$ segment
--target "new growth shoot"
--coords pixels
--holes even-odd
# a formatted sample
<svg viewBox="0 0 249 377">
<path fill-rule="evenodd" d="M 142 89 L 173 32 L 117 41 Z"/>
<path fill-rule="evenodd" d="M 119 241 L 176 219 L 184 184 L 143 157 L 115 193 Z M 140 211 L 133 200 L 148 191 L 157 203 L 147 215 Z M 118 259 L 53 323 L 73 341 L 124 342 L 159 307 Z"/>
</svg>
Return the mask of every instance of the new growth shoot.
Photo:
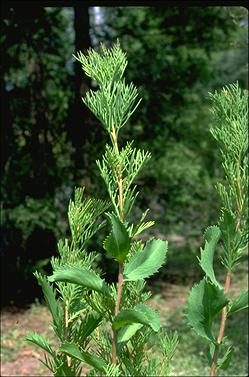
<svg viewBox="0 0 249 377">
<path fill-rule="evenodd" d="M 53 319 L 53 327 L 60 344 L 57 350 L 53 348 L 48 340 L 36 333 L 29 334 L 27 340 L 41 347 L 46 353 L 44 363 L 55 376 L 80 376 L 82 369 L 82 364 L 88 367 L 87 375 L 129 376 L 140 375 L 168 375 L 170 363 L 178 343 L 177 334 L 166 334 L 160 325 L 159 315 L 147 303 L 150 293 L 144 293 L 145 279 L 156 273 L 165 262 L 167 251 L 167 241 L 151 239 L 144 243 L 134 238 L 153 225 L 153 221 L 144 221 L 147 211 L 136 224 L 131 222 L 131 214 L 138 192 L 134 180 L 151 157 L 150 153 L 134 147 L 132 141 L 121 147 L 119 139 L 120 132 L 139 105 L 138 91 L 132 83 L 127 84 L 124 78 L 124 74 L 127 63 L 126 55 L 117 43 L 111 49 L 101 46 L 98 52 L 90 48 L 85 56 L 80 52 L 74 57 L 81 63 L 84 73 L 97 83 L 98 90 L 89 90 L 83 100 L 84 104 L 94 113 L 109 136 L 110 143 L 106 145 L 104 154 L 96 163 L 106 187 L 108 199 L 104 200 L 85 198 L 84 188 L 75 189 L 75 199 L 70 201 L 69 208 L 70 239 L 60 240 L 58 244 L 59 257 L 52 259 L 53 274 L 48 279 L 37 273 L 38 282 L 42 287 L 47 304 Z M 109 234 L 103 242 L 103 248 L 118 264 L 117 282 L 111 285 L 106 282 L 100 269 L 96 268 L 95 261 L 97 253 L 88 251 L 88 243 L 105 225 L 109 226 Z M 149 340 L 153 333 L 157 353 L 148 354 Z M 104 213 L 106 220 L 99 220 Z M 158 362 L 159 355 L 163 361 Z"/>
<path fill-rule="evenodd" d="M 205 275 L 202 281 L 193 287 L 188 299 L 188 321 L 197 334 L 203 337 L 209 342 L 210 348 L 209 352 L 210 376 L 215 376 L 217 368 L 226 369 L 232 356 L 233 347 L 224 335 L 227 319 L 236 312 L 248 307 L 248 291 L 244 291 L 236 298 L 232 300 L 228 297 L 232 276 L 236 267 L 240 262 L 248 242 L 248 216 L 247 207 L 248 191 L 248 103 L 246 91 L 242 92 L 237 83 L 223 88 L 222 92 L 217 92 L 209 95 L 213 105 L 212 110 L 214 118 L 214 125 L 211 129 L 212 134 L 219 144 L 222 158 L 222 165 L 225 175 L 225 183 L 217 183 L 217 189 L 221 202 L 221 214 L 218 224 L 207 229 L 204 235 L 205 242 L 204 249 L 201 248 L 201 254 L 199 258 L 199 263 Z M 225 269 L 224 288 L 217 279 L 213 265 L 213 261 L 218 241 L 222 250 L 220 261 Z M 213 333 L 212 326 L 215 318 L 221 314 L 219 329 L 217 336 Z"/>
</svg>

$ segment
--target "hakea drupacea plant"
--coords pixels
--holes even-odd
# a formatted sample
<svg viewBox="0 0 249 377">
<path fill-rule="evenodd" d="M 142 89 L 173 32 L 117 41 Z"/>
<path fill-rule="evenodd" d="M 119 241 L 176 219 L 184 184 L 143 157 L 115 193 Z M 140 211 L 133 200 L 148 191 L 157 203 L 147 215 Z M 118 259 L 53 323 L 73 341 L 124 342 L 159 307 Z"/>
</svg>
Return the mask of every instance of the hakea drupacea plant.
<svg viewBox="0 0 249 377">
<path fill-rule="evenodd" d="M 214 125 L 211 129 L 211 133 L 219 144 L 222 157 L 222 164 L 225 175 L 225 183 L 217 183 L 217 191 L 221 200 L 221 215 L 217 225 L 212 226 L 207 229 L 204 235 L 205 244 L 198 258 L 200 266 L 205 274 L 204 278 L 192 288 L 188 301 L 188 312 L 187 316 L 189 324 L 198 335 L 206 339 L 209 343 L 209 350 L 208 357 L 210 365 L 210 376 L 215 376 L 218 368 L 224 369 L 228 367 L 233 351 L 233 345 L 224 334 L 227 320 L 237 312 L 248 307 L 248 291 L 243 291 L 234 299 L 229 299 L 229 291 L 234 271 L 245 252 L 248 240 L 248 150 L 248 91 L 242 91 L 237 83 L 225 87 L 220 91 L 210 95 L 214 120 Z M 220 245 L 221 251 L 220 260 L 225 270 L 224 286 L 218 281 L 213 264 L 218 242 Z M 220 316 L 218 335 L 213 332 L 214 320 Z"/>
<path fill-rule="evenodd" d="M 80 376 L 83 368 L 88 367 L 87 375 L 129 376 L 140 375 L 168 375 L 171 359 L 178 343 L 177 333 L 168 334 L 162 329 L 158 315 L 147 302 L 151 294 L 144 291 L 145 279 L 156 273 L 165 262 L 167 251 L 167 241 L 151 239 L 145 243 L 136 239 L 138 235 L 153 225 L 153 221 L 145 221 L 145 212 L 137 224 L 130 223 L 130 214 L 138 193 L 134 181 L 138 174 L 151 157 L 150 153 L 134 148 L 132 141 L 120 148 L 118 137 L 121 129 L 127 122 L 139 104 L 137 88 L 131 83 L 127 84 L 123 77 L 127 62 L 126 56 L 117 42 L 111 49 L 101 46 L 99 53 L 91 48 L 85 55 L 80 52 L 74 57 L 81 63 L 84 73 L 99 85 L 96 91 L 89 90 L 83 99 L 84 103 L 100 121 L 110 138 L 110 143 L 106 147 L 102 159 L 97 161 L 97 166 L 104 181 L 108 192 L 108 200 L 92 199 L 84 195 L 84 188 L 76 188 L 74 200 L 70 201 L 68 215 L 71 234 L 71 239 L 60 240 L 58 244 L 59 257 L 51 260 L 53 274 L 47 278 L 39 273 L 34 273 L 43 290 L 46 302 L 53 318 L 53 328 L 59 342 L 59 348 L 55 349 L 47 339 L 36 333 L 28 334 L 27 340 L 43 349 L 45 353 L 44 363 L 55 376 Z M 97 252 L 87 252 L 88 241 L 107 224 L 111 231 L 103 243 L 103 248 L 118 264 L 117 284 L 107 284 L 102 273 L 95 263 Z M 103 213 L 107 219 L 101 220 Z M 153 343 L 156 351 L 151 349 Z"/>
</svg>

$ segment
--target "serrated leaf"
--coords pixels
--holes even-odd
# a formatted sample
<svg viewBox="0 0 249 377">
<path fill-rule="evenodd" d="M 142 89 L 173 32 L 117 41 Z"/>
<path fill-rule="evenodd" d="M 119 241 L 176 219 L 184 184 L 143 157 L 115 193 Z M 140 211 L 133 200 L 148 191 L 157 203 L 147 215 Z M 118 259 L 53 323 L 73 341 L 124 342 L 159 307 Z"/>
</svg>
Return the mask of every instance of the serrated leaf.
<svg viewBox="0 0 249 377">
<path fill-rule="evenodd" d="M 152 310 L 153 309 L 149 306 L 144 304 L 139 304 L 134 307 L 135 310 L 139 311 L 145 315 L 150 322 L 150 326 L 154 329 L 153 330 L 157 332 L 159 330 L 160 326 L 160 320 L 156 312 Z M 137 323 L 133 323 L 122 327 L 122 328 L 118 333 L 118 343 L 123 343 L 128 342 L 131 337 L 145 324 Z"/>
<path fill-rule="evenodd" d="M 160 328 L 160 319 L 158 315 L 149 305 L 143 304 L 137 304 L 135 307 L 136 310 L 138 310 L 146 316 L 150 322 L 150 327 L 156 332 L 158 332 Z"/>
<path fill-rule="evenodd" d="M 130 243 L 131 239 L 130 240 L 129 234 L 125 226 L 124 225 L 115 214 L 107 214 L 108 217 L 110 221 L 112 227 L 112 231 L 108 237 L 105 240 L 103 244 L 104 249 L 110 253 L 113 257 L 115 259 L 120 263 L 123 263 L 129 251 L 130 247 Z"/>
<path fill-rule="evenodd" d="M 47 279 L 52 282 L 57 281 L 61 281 L 80 285 L 109 296 L 111 295 L 110 291 L 108 287 L 105 283 L 98 275 L 93 272 L 79 267 L 74 266 L 70 267 L 66 267 L 56 271 Z"/>
<path fill-rule="evenodd" d="M 130 261 L 125 265 L 124 270 L 124 281 L 134 281 L 143 279 L 147 278 L 156 273 L 163 264 L 165 260 L 167 251 L 168 244 L 167 241 L 159 240 L 150 240 L 146 245 L 143 251 L 140 251 L 133 255 Z"/>
<path fill-rule="evenodd" d="M 189 324 L 197 334 L 207 339 L 212 342 L 216 343 L 216 339 L 211 331 L 211 326 L 214 319 L 221 309 L 227 305 L 228 300 L 222 289 L 215 285 L 208 282 L 205 277 L 197 284 L 193 287 L 189 295 L 188 302 L 188 312 L 187 317 Z"/>
<path fill-rule="evenodd" d="M 147 305 L 143 304 L 139 304 L 133 309 L 124 309 L 120 311 L 118 315 L 114 318 L 113 325 L 114 330 L 118 330 L 129 324 L 138 323 L 149 326 L 156 332 L 160 329 L 160 320 L 156 312 L 155 312 Z"/>
<path fill-rule="evenodd" d="M 81 351 L 77 345 L 68 342 L 64 342 L 59 349 L 59 352 L 62 352 L 68 355 L 88 364 L 92 366 L 100 371 L 104 371 L 107 366 L 106 362 L 101 358 L 89 353 L 90 352 Z"/>
<path fill-rule="evenodd" d="M 26 341 L 27 341 L 36 345 L 43 349 L 43 350 L 47 352 L 52 356 L 56 355 L 50 344 L 46 339 L 45 337 L 35 332 L 30 332 L 32 333 L 27 334 L 26 338 L 25 336 Z"/>
<path fill-rule="evenodd" d="M 248 291 L 243 291 L 238 297 L 231 301 L 230 306 L 228 312 L 228 316 L 229 316 L 241 310 L 248 308 Z"/>
<path fill-rule="evenodd" d="M 204 236 L 205 241 L 205 245 L 203 250 L 201 247 L 201 256 L 202 257 L 198 258 L 200 266 L 211 281 L 214 284 L 221 288 L 221 286 L 216 279 L 213 267 L 213 261 L 215 249 L 218 241 L 219 241 L 221 233 L 219 227 L 217 226 L 212 226 L 208 228 L 207 229 Z"/>
<path fill-rule="evenodd" d="M 118 333 L 117 343 L 124 343 L 128 342 L 131 337 L 142 327 L 145 325 L 138 323 L 133 323 L 128 325 L 127 325 L 122 328 Z"/>
</svg>

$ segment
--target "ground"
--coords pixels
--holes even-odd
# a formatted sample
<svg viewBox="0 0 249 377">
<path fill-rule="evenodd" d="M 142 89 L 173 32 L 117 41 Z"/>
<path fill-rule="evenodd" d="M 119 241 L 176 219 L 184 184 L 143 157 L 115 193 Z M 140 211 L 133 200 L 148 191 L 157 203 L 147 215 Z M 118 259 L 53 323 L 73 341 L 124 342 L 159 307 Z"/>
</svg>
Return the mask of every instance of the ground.
<svg viewBox="0 0 249 377">
<path fill-rule="evenodd" d="M 2 329 L 1 333 L 2 337 L 1 358 L 2 362 L 1 369 L 1 376 L 36 376 L 49 375 L 45 367 L 43 368 L 39 360 L 42 356 L 42 352 L 35 350 L 24 341 L 24 336 L 30 331 L 36 331 L 43 334 L 48 333 L 48 325 L 51 319 L 50 314 L 47 309 L 48 308 L 38 305 L 32 305 L 29 309 L 23 310 L 11 308 L 3 310 L 2 315 Z"/>
<path fill-rule="evenodd" d="M 40 363 L 39 358 L 42 358 L 42 352 L 28 345 L 24 340 L 24 336 L 30 331 L 36 331 L 52 339 L 52 329 L 48 326 L 51 319 L 47 308 L 36 303 L 32 305 L 27 309 L 5 308 L 2 312 L 2 329 L 1 333 L 2 337 L 1 358 L 2 362 L 1 369 L 1 376 L 49 376 L 47 368 Z M 188 284 L 168 284 L 161 282 L 154 287 L 154 294 L 150 303 L 155 309 L 160 309 L 162 325 L 168 330 L 178 330 L 181 344 L 175 356 L 172 375 L 179 376 L 193 376 L 208 375 L 208 369 L 205 354 L 206 346 L 205 341 L 200 340 L 186 324 L 184 317 L 187 297 L 190 287 Z M 247 322 L 246 311 L 238 313 L 235 321 L 230 323 L 227 327 L 227 332 L 234 342 L 239 344 L 235 346 L 234 363 L 230 369 L 229 375 L 224 372 L 219 375 L 224 376 L 247 376 L 247 345 L 248 341 L 247 336 Z M 231 294 L 235 295 L 239 292 L 241 288 L 246 288 L 247 284 L 246 274 L 243 273 L 243 278 L 239 277 L 239 280 L 234 279 Z"/>
</svg>

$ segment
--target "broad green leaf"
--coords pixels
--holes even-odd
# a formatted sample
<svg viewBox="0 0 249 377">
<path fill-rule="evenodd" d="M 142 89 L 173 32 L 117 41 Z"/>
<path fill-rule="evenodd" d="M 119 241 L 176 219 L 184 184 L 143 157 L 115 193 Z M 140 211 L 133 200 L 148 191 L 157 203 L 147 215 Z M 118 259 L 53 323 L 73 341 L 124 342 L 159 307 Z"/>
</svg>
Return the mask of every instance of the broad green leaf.
<svg viewBox="0 0 249 377">
<path fill-rule="evenodd" d="M 93 352 L 91 355 L 89 352 L 81 351 L 77 345 L 68 342 L 64 342 L 59 349 L 59 351 L 64 353 L 79 360 L 88 364 L 92 366 L 100 371 L 104 371 L 104 370 L 107 366 L 106 362 L 101 358 L 94 355 Z"/>
<path fill-rule="evenodd" d="M 130 261 L 125 265 L 124 272 L 124 281 L 134 281 L 147 278 L 156 273 L 163 264 L 165 260 L 167 251 L 168 245 L 167 241 L 159 240 L 150 240 L 146 245 L 143 251 L 140 251 L 133 255 Z"/>
<path fill-rule="evenodd" d="M 144 324 L 148 324 L 149 326 L 149 322 L 147 318 L 144 314 L 139 312 L 134 309 L 124 309 L 119 312 L 119 313 L 115 318 L 113 324 L 113 328 L 116 330 L 118 330 L 123 327 L 129 324 L 138 323 Z"/>
<path fill-rule="evenodd" d="M 160 319 L 158 315 L 149 305 L 143 304 L 138 304 L 135 306 L 135 310 L 137 310 L 144 314 L 148 319 L 150 322 L 150 327 L 156 332 L 158 332 L 160 328 Z"/>
<path fill-rule="evenodd" d="M 118 343 L 124 343 L 128 342 L 131 337 L 142 327 L 143 327 L 143 324 L 137 323 L 133 323 L 128 325 L 127 325 L 122 328 L 121 329 L 118 333 L 118 337 L 117 339 Z"/>
<path fill-rule="evenodd" d="M 200 266 L 211 281 L 214 284 L 221 288 L 221 287 L 217 280 L 216 279 L 213 267 L 213 262 L 214 254 L 217 243 L 219 240 L 221 234 L 220 230 L 218 226 L 210 226 L 206 231 L 204 237 L 205 241 L 205 245 L 203 250 L 201 247 L 201 256 L 202 257 L 198 258 Z"/>
<path fill-rule="evenodd" d="M 59 306 L 57 301 L 56 298 L 54 290 L 47 280 L 47 278 L 42 276 L 40 273 L 36 272 L 34 274 L 37 279 L 38 283 L 42 288 L 45 299 L 46 302 L 49 310 L 52 316 L 54 324 L 55 325 L 57 329 L 57 333 L 60 334 L 60 338 L 62 335 L 62 320 L 63 316 L 61 307 Z"/>
<path fill-rule="evenodd" d="M 110 296 L 110 291 L 108 287 L 102 279 L 98 275 L 91 271 L 78 267 L 74 266 L 72 267 L 66 267 L 54 272 L 48 279 L 53 282 L 56 281 L 61 281 L 80 285 L 88 288 L 102 293 Z"/>
<path fill-rule="evenodd" d="M 150 323 L 150 327 L 152 327 L 154 331 L 158 331 L 160 327 L 160 320 L 156 312 L 152 310 L 153 309 L 149 306 L 144 304 L 139 304 L 134 307 L 134 309 L 144 314 L 147 318 Z M 121 329 L 118 333 L 118 343 L 123 343 L 128 341 L 143 325 L 142 323 L 133 323 L 125 326 L 121 328 Z"/>
<path fill-rule="evenodd" d="M 124 225 L 115 214 L 107 214 L 108 217 L 112 227 L 112 230 L 110 234 L 105 240 L 103 244 L 104 249 L 110 253 L 114 259 L 116 259 L 119 263 L 123 263 L 130 248 L 130 239 L 129 234 L 125 226 Z"/>
<path fill-rule="evenodd" d="M 129 324 L 138 323 L 149 326 L 156 332 L 159 330 L 160 326 L 160 320 L 156 312 L 155 312 L 147 305 L 143 304 L 139 304 L 133 309 L 124 309 L 120 311 L 118 315 L 114 318 L 113 325 L 114 330 L 118 330 Z"/>
<path fill-rule="evenodd" d="M 55 353 L 50 344 L 46 339 L 45 337 L 35 332 L 31 332 L 25 337 L 26 341 L 30 342 L 38 346 L 44 350 L 44 351 L 48 352 L 51 356 L 55 356 Z"/>
<path fill-rule="evenodd" d="M 205 278 L 200 281 L 201 282 L 193 287 L 189 295 L 188 302 L 188 310 L 187 317 L 189 324 L 197 334 L 215 343 L 216 343 L 216 339 L 211 331 L 211 326 L 214 319 L 221 309 L 227 305 L 228 300 L 222 289 L 215 285 L 208 282 Z"/>
<path fill-rule="evenodd" d="M 232 315 L 234 313 L 247 308 L 248 306 L 248 291 L 244 291 L 236 298 L 232 301 L 231 300 L 230 306 L 228 312 L 228 316 Z"/>
</svg>

